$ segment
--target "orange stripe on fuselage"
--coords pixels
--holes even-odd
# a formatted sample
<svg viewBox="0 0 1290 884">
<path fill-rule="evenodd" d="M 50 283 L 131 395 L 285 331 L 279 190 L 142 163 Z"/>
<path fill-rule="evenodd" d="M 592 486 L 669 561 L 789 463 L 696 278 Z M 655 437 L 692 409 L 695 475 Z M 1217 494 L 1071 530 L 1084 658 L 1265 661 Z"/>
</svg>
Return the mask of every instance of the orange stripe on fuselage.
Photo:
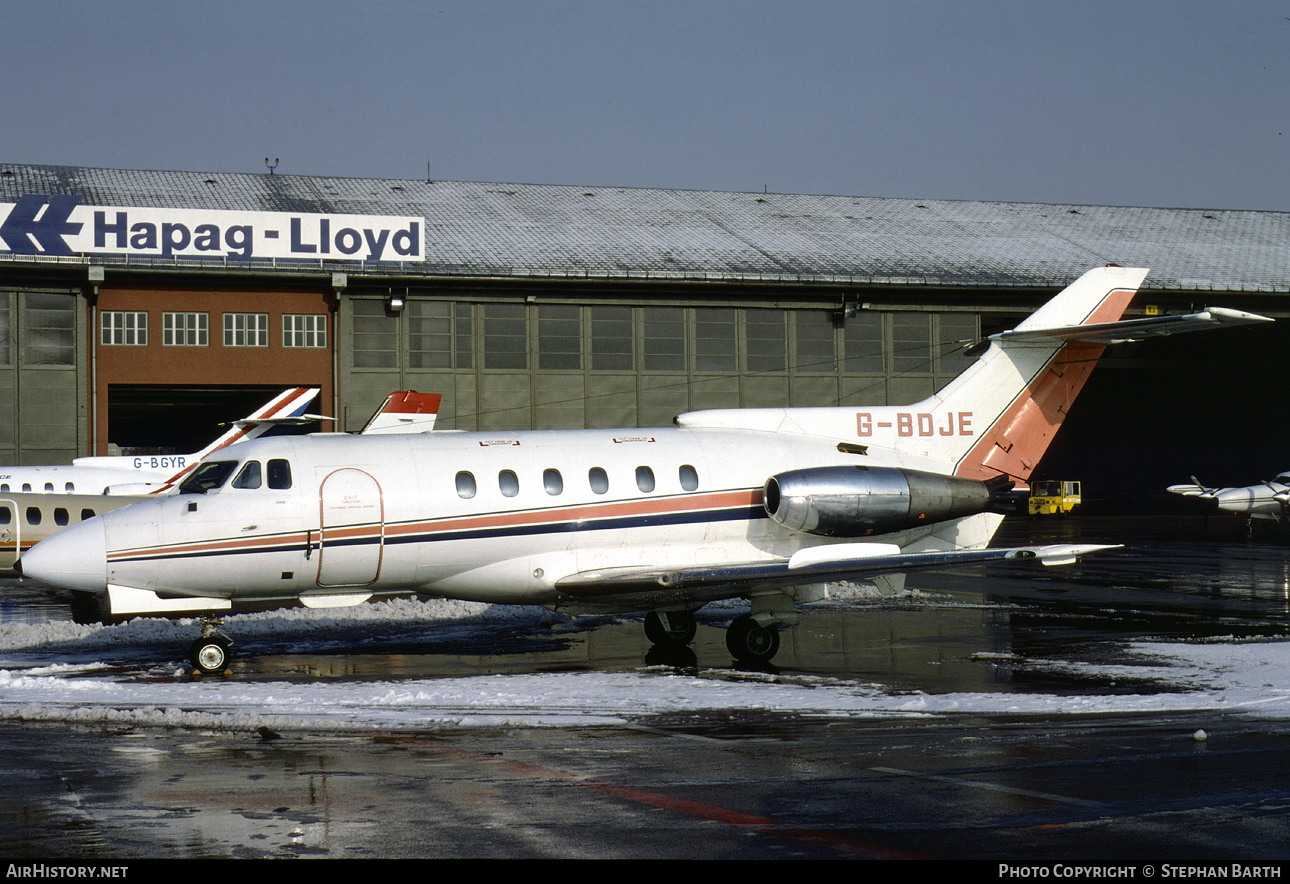
<svg viewBox="0 0 1290 884">
<path fill-rule="evenodd" d="M 618 517 L 660 515 L 726 508 L 733 506 L 753 506 L 761 503 L 762 489 L 741 489 L 732 491 L 681 497 L 647 498 L 608 503 L 514 512 L 487 513 L 476 516 L 453 517 L 387 526 L 387 536 L 394 536 L 433 531 L 437 533 L 485 528 L 495 528 L 577 521 L 589 522 Z"/>
</svg>

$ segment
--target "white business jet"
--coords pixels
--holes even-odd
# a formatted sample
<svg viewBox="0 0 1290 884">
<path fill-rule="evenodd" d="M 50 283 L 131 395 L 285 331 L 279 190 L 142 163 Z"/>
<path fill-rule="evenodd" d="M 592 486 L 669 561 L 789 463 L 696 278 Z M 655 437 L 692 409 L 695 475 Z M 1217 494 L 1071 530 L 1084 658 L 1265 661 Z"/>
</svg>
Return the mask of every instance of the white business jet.
<svg viewBox="0 0 1290 884">
<path fill-rule="evenodd" d="M 233 423 L 228 430 L 199 452 L 185 455 L 92 456 L 75 458 L 70 465 L 0 467 L 0 494 L 27 493 L 134 495 L 164 494 L 173 489 L 203 458 L 240 441 L 255 438 L 277 426 L 326 418 L 305 414 L 306 408 L 319 392 L 319 388 L 296 387 L 286 390 L 247 417 Z"/>
<path fill-rule="evenodd" d="M 170 497 L 141 502 L 71 526 L 27 552 L 18 564 L 25 575 L 101 599 L 107 621 L 144 613 L 204 617 L 202 635 L 189 650 L 199 672 L 222 672 L 229 661 L 229 640 L 218 629 L 220 612 L 279 605 L 343 606 L 403 593 L 507 604 L 535 604 L 573 613 L 646 611 L 645 632 L 655 644 L 688 644 L 695 634 L 694 611 L 712 600 L 744 597 L 751 606 L 727 630 L 727 646 L 736 659 L 755 664 L 769 662 L 779 646 L 778 625 L 793 624 L 797 605 L 827 597 L 827 583 L 975 562 L 1027 560 L 1059 565 L 1106 546 L 1072 545 L 988 549 L 1001 518 L 995 504 L 1014 481 L 1026 481 L 1106 344 L 1154 335 L 1264 321 L 1263 317 L 1218 308 L 1184 316 L 1118 321 L 1148 271 L 1107 266 L 1089 272 L 1011 331 L 990 336 L 979 359 L 939 393 L 915 405 L 700 411 L 678 416 L 675 427 L 652 429 L 367 435 L 323 434 L 255 440 L 207 458 Z"/>
</svg>

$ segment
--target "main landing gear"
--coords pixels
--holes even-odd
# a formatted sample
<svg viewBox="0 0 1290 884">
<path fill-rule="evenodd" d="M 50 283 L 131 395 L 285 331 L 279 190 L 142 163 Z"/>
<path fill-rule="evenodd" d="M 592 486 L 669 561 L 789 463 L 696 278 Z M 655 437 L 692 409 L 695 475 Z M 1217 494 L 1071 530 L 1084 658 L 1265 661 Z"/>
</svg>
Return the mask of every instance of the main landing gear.
<svg viewBox="0 0 1290 884">
<path fill-rule="evenodd" d="M 763 626 L 750 614 L 738 616 L 726 630 L 726 646 L 737 661 L 750 665 L 766 665 L 776 654 L 780 645 L 780 638 L 777 626 L 773 622 Z"/>
<path fill-rule="evenodd" d="M 726 631 L 726 647 L 737 662 L 751 666 L 762 666 L 768 664 L 776 654 L 781 643 L 778 629 L 774 622 L 763 624 L 750 613 L 736 617 Z M 651 611 L 646 614 L 644 625 L 646 636 L 655 645 L 662 648 L 679 648 L 689 645 L 696 635 L 696 623 L 693 613 L 688 611 Z"/>
<path fill-rule="evenodd" d="M 233 641 L 218 630 L 223 621 L 212 617 L 202 617 L 201 622 L 202 636 L 193 642 L 189 650 L 189 659 L 197 673 L 205 675 L 220 674 L 226 671 L 232 656 L 230 649 Z"/>
</svg>

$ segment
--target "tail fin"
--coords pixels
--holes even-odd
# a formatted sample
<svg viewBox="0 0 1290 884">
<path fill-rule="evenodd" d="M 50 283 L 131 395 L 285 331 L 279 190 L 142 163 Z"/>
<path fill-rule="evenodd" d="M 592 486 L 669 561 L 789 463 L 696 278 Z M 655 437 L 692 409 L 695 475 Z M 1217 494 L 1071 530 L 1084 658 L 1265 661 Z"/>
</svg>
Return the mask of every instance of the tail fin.
<svg viewBox="0 0 1290 884">
<path fill-rule="evenodd" d="M 207 456 L 237 442 L 258 437 L 281 423 L 303 417 L 307 406 L 320 393 L 320 388 L 302 388 L 297 387 L 285 391 L 246 418 L 234 422 L 226 432 L 200 451 L 184 458 L 185 466 L 163 482 L 151 493 L 164 494 L 176 485 Z"/>
<path fill-rule="evenodd" d="M 306 408 L 320 392 L 319 388 L 302 388 L 298 387 L 284 391 L 264 406 L 247 417 L 234 422 L 226 432 L 199 452 L 189 456 L 188 461 L 192 463 L 237 442 L 258 437 L 282 423 L 305 417 Z"/>
<path fill-rule="evenodd" d="M 1120 317 L 1149 271 L 1111 266 L 1088 271 L 1011 331 L 990 336 L 984 355 L 936 395 L 913 405 L 852 408 L 723 409 L 686 413 L 675 418 L 681 427 L 715 427 L 820 436 L 895 452 L 921 468 L 984 480 L 1001 475 L 1026 482 L 1107 344 L 1182 332 L 1272 321 L 1265 317 L 1213 307 L 1199 313 L 1120 321 Z"/>
<path fill-rule="evenodd" d="M 399 391 L 389 395 L 380 409 L 369 419 L 360 432 L 362 434 L 419 433 L 433 431 L 442 398 L 442 394 L 425 394 L 414 391 Z"/>
<path fill-rule="evenodd" d="M 953 465 L 955 475 L 983 479 L 1002 474 L 1022 482 L 1027 482 L 1109 341 L 1086 339 L 1097 326 L 1118 322 L 1148 270 L 1107 266 L 1087 272 L 1011 331 L 993 337 L 987 350 L 977 362 L 936 395 L 908 409 L 917 435 L 898 436 L 894 447 Z M 929 419 L 935 437 L 925 436 Z"/>
</svg>

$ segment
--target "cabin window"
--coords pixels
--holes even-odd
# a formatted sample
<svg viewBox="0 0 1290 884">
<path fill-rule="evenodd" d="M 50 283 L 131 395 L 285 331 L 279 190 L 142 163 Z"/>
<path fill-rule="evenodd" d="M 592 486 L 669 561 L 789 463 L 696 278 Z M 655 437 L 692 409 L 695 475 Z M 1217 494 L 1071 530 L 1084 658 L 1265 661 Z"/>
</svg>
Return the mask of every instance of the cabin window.
<svg viewBox="0 0 1290 884">
<path fill-rule="evenodd" d="M 84 521 L 94 517 L 96 514 L 94 510 L 90 508 L 85 508 L 81 510 L 80 519 L 82 521 Z"/>
<path fill-rule="evenodd" d="M 75 490 L 74 483 L 68 481 L 65 485 L 65 493 L 74 493 Z"/>
<path fill-rule="evenodd" d="M 70 521 L 68 510 L 62 507 L 57 507 L 54 512 L 54 516 L 55 524 L 59 526 L 67 526 Z"/>
<path fill-rule="evenodd" d="M 40 509 L 37 507 L 33 506 L 26 509 L 26 520 L 29 525 L 36 526 L 40 525 L 42 520 L 42 515 Z"/>
<path fill-rule="evenodd" d="M 472 499 L 476 494 L 477 490 L 475 478 L 471 472 L 467 471 L 461 471 L 456 474 L 456 489 L 458 496 L 464 499 Z"/>
<path fill-rule="evenodd" d="M 232 473 L 237 466 L 237 461 L 208 461 L 201 464 L 180 486 L 179 491 L 183 493 L 203 493 L 220 488 Z"/>
<path fill-rule="evenodd" d="M 589 470 L 589 483 L 592 491 L 596 494 L 604 494 L 608 491 L 609 485 L 607 474 L 603 468 L 598 467 L 594 467 Z"/>
<path fill-rule="evenodd" d="M 0 484 L 0 493 L 10 493 L 10 487 L 8 483 L 3 483 L 5 484 Z"/>
<path fill-rule="evenodd" d="M 245 463 L 245 464 L 232 483 L 233 488 L 246 489 L 259 489 L 262 483 L 261 466 L 259 461 L 252 460 Z"/>
<path fill-rule="evenodd" d="M 549 468 L 543 472 L 543 482 L 544 488 L 549 495 L 555 496 L 561 494 L 563 490 L 563 481 L 560 473 L 557 469 Z"/>
<path fill-rule="evenodd" d="M 54 490 L 54 486 L 52 482 L 47 482 L 44 486 L 44 491 L 47 493 L 52 493 Z"/>
<path fill-rule="evenodd" d="M 11 510 L 7 507 L 0 507 L 0 525 L 6 525 L 11 523 L 13 514 Z"/>
<path fill-rule="evenodd" d="M 267 467 L 267 484 L 270 489 L 281 490 L 290 489 L 293 485 L 289 460 L 277 458 L 269 460 Z"/>
<path fill-rule="evenodd" d="M 647 466 L 638 466 L 635 473 L 637 486 L 640 491 L 646 493 L 652 492 L 655 488 L 655 479 L 654 474 L 651 468 Z"/>
<path fill-rule="evenodd" d="M 519 484 L 516 474 L 510 470 L 504 470 L 499 473 L 499 486 L 502 494 L 507 497 L 513 497 L 517 495 L 519 491 Z"/>
<path fill-rule="evenodd" d="M 25 493 L 30 493 L 32 490 L 31 483 L 22 483 L 22 491 Z"/>
<path fill-rule="evenodd" d="M 682 488 L 686 491 L 693 491 L 697 489 L 699 482 L 696 469 L 691 465 L 682 465 L 679 469 L 679 477 Z"/>
</svg>

